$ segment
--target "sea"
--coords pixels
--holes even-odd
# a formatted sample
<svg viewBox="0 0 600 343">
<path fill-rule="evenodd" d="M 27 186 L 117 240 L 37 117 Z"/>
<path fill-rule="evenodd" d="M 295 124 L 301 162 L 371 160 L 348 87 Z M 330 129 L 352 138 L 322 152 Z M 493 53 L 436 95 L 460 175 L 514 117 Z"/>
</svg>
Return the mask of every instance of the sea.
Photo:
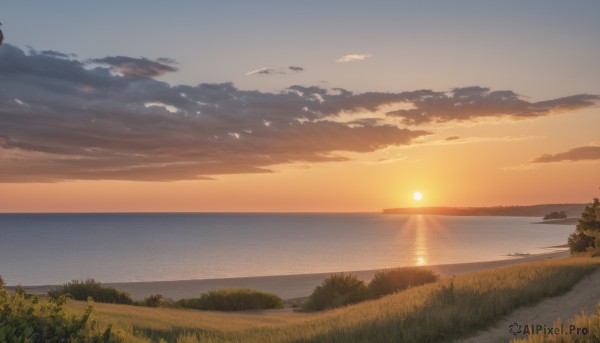
<svg viewBox="0 0 600 343">
<path fill-rule="evenodd" d="M 159 281 L 281 275 L 364 270 L 406 266 L 443 264 L 510 259 L 516 254 L 532 254 L 549 252 L 566 242 L 575 225 L 533 224 L 542 220 L 537 217 L 473 217 L 426 215 L 405 215 L 370 213 L 344 214 L 246 213 L 104 213 L 100 214 L 0 214 L 0 275 L 8 285 L 37 285 L 60 284 L 76 279 L 93 278 L 102 282 Z"/>
</svg>

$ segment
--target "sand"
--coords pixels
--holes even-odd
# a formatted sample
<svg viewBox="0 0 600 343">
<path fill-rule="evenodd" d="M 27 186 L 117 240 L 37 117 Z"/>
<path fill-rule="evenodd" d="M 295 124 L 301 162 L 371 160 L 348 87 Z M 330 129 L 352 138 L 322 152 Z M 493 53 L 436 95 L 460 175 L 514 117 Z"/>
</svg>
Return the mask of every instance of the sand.
<svg viewBox="0 0 600 343">
<path fill-rule="evenodd" d="M 584 311 L 588 314 L 595 313 L 595 305 L 600 299 L 600 270 L 596 270 L 574 286 L 572 290 L 561 296 L 548 298 L 535 305 L 517 309 L 499 321 L 491 328 L 459 342 L 472 343 L 507 342 L 514 338 L 525 338 L 520 334 L 514 335 L 510 333 L 509 328 L 511 324 L 516 323 L 524 327 L 524 325 L 545 325 L 549 328 L 553 327 L 557 319 L 561 319 L 565 326 L 566 331 L 570 323 L 568 320 Z"/>
<path fill-rule="evenodd" d="M 315 287 L 332 273 L 317 273 L 310 274 L 252 277 L 196 280 L 140 282 L 116 283 L 103 283 L 104 285 L 114 287 L 123 291 L 129 292 L 134 300 L 140 300 L 152 294 L 161 294 L 166 298 L 175 299 L 198 297 L 203 293 L 213 289 L 224 288 L 249 288 L 277 294 L 284 299 L 292 299 L 306 297 L 311 294 Z M 555 251 L 544 254 L 513 257 L 503 260 L 483 262 L 438 265 L 426 266 L 442 277 L 461 274 L 509 265 L 554 258 L 560 258 L 568 256 L 568 251 Z M 361 271 L 348 271 L 364 281 L 370 281 L 377 270 L 365 270 Z M 52 286 L 25 286 L 28 292 L 34 294 L 45 294 Z"/>
</svg>

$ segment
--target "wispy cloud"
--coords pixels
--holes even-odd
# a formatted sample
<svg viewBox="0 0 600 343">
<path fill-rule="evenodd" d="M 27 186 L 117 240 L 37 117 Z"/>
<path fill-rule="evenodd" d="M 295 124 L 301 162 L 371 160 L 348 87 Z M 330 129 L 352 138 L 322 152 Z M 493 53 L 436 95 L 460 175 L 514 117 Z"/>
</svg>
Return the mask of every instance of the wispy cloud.
<svg viewBox="0 0 600 343">
<path fill-rule="evenodd" d="M 123 56 L 110 56 L 103 58 L 89 60 L 92 62 L 111 66 L 113 71 L 121 75 L 143 77 L 157 77 L 169 72 L 174 72 L 179 70 L 172 65 L 177 63 L 175 60 L 166 58 L 160 58 L 154 61 L 144 58 L 134 58 Z"/>
<path fill-rule="evenodd" d="M 349 62 L 362 61 L 367 59 L 368 58 L 372 57 L 372 55 L 370 54 L 349 54 L 341 57 L 336 60 L 336 62 L 340 63 Z"/>
<path fill-rule="evenodd" d="M 295 72 L 295 73 L 304 71 L 304 68 L 299 66 L 290 66 L 288 67 L 277 67 L 279 68 L 265 67 L 261 68 L 247 72 L 246 75 L 275 75 L 279 74 L 282 75 L 288 74 L 288 72 Z"/>
<path fill-rule="evenodd" d="M 554 154 L 544 154 L 539 156 L 532 160 L 533 163 L 543 163 L 558 162 L 571 161 L 569 162 L 581 161 L 600 160 L 600 145 L 596 146 L 586 146 L 578 147 L 571 149 L 567 151 Z"/>
<path fill-rule="evenodd" d="M 503 117 L 511 119 L 525 119 L 546 116 L 558 113 L 572 111 L 593 106 L 600 100 L 599 95 L 581 94 L 543 101 L 535 102 L 528 101 L 523 97 L 509 90 L 499 91 L 492 91 L 488 88 L 475 86 L 473 87 L 456 88 L 449 92 L 436 92 L 425 90 L 413 92 L 412 95 L 407 94 L 408 101 L 412 104 L 412 108 L 388 112 L 388 116 L 400 118 L 406 125 L 416 125 L 430 123 L 442 123 L 452 121 L 471 121 L 484 118 L 496 118 Z"/>
</svg>

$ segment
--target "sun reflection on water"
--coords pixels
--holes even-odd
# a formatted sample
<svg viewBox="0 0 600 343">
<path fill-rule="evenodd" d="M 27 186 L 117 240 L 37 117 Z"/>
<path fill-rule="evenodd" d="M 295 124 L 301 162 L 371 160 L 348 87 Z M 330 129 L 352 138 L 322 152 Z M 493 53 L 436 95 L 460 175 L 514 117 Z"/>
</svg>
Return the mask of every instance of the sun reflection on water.
<svg viewBox="0 0 600 343">
<path fill-rule="evenodd" d="M 418 266 L 427 265 L 428 250 L 426 245 L 427 237 L 426 239 L 427 226 L 425 220 L 424 215 L 416 215 L 414 221 L 415 239 L 414 252 L 414 256 L 416 256 L 415 264 Z"/>
</svg>

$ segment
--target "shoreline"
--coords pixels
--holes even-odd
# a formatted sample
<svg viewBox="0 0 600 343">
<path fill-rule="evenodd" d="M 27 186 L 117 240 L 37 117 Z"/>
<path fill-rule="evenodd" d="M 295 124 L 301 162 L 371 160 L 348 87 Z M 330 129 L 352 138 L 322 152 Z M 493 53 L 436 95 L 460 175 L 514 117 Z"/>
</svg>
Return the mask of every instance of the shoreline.
<svg viewBox="0 0 600 343">
<path fill-rule="evenodd" d="M 326 272 L 320 273 L 247 277 L 242 277 L 211 279 L 131 282 L 102 283 L 103 285 L 111 287 L 130 293 L 134 300 L 140 300 L 152 294 L 160 294 L 164 297 L 176 300 L 183 298 L 195 298 L 210 290 L 221 288 L 249 288 L 276 294 L 286 300 L 307 297 L 329 275 L 341 272 Z M 549 259 L 563 258 L 569 256 L 569 251 L 553 251 L 544 253 L 520 256 L 501 260 L 447 264 L 424 266 L 442 277 L 462 274 L 516 264 Z M 353 274 L 365 282 L 370 281 L 379 269 L 372 270 L 346 271 L 342 273 Z M 42 285 L 38 286 L 23 286 L 29 294 L 44 294 L 57 285 Z M 16 286 L 7 286 L 8 291 L 13 291 Z"/>
</svg>

